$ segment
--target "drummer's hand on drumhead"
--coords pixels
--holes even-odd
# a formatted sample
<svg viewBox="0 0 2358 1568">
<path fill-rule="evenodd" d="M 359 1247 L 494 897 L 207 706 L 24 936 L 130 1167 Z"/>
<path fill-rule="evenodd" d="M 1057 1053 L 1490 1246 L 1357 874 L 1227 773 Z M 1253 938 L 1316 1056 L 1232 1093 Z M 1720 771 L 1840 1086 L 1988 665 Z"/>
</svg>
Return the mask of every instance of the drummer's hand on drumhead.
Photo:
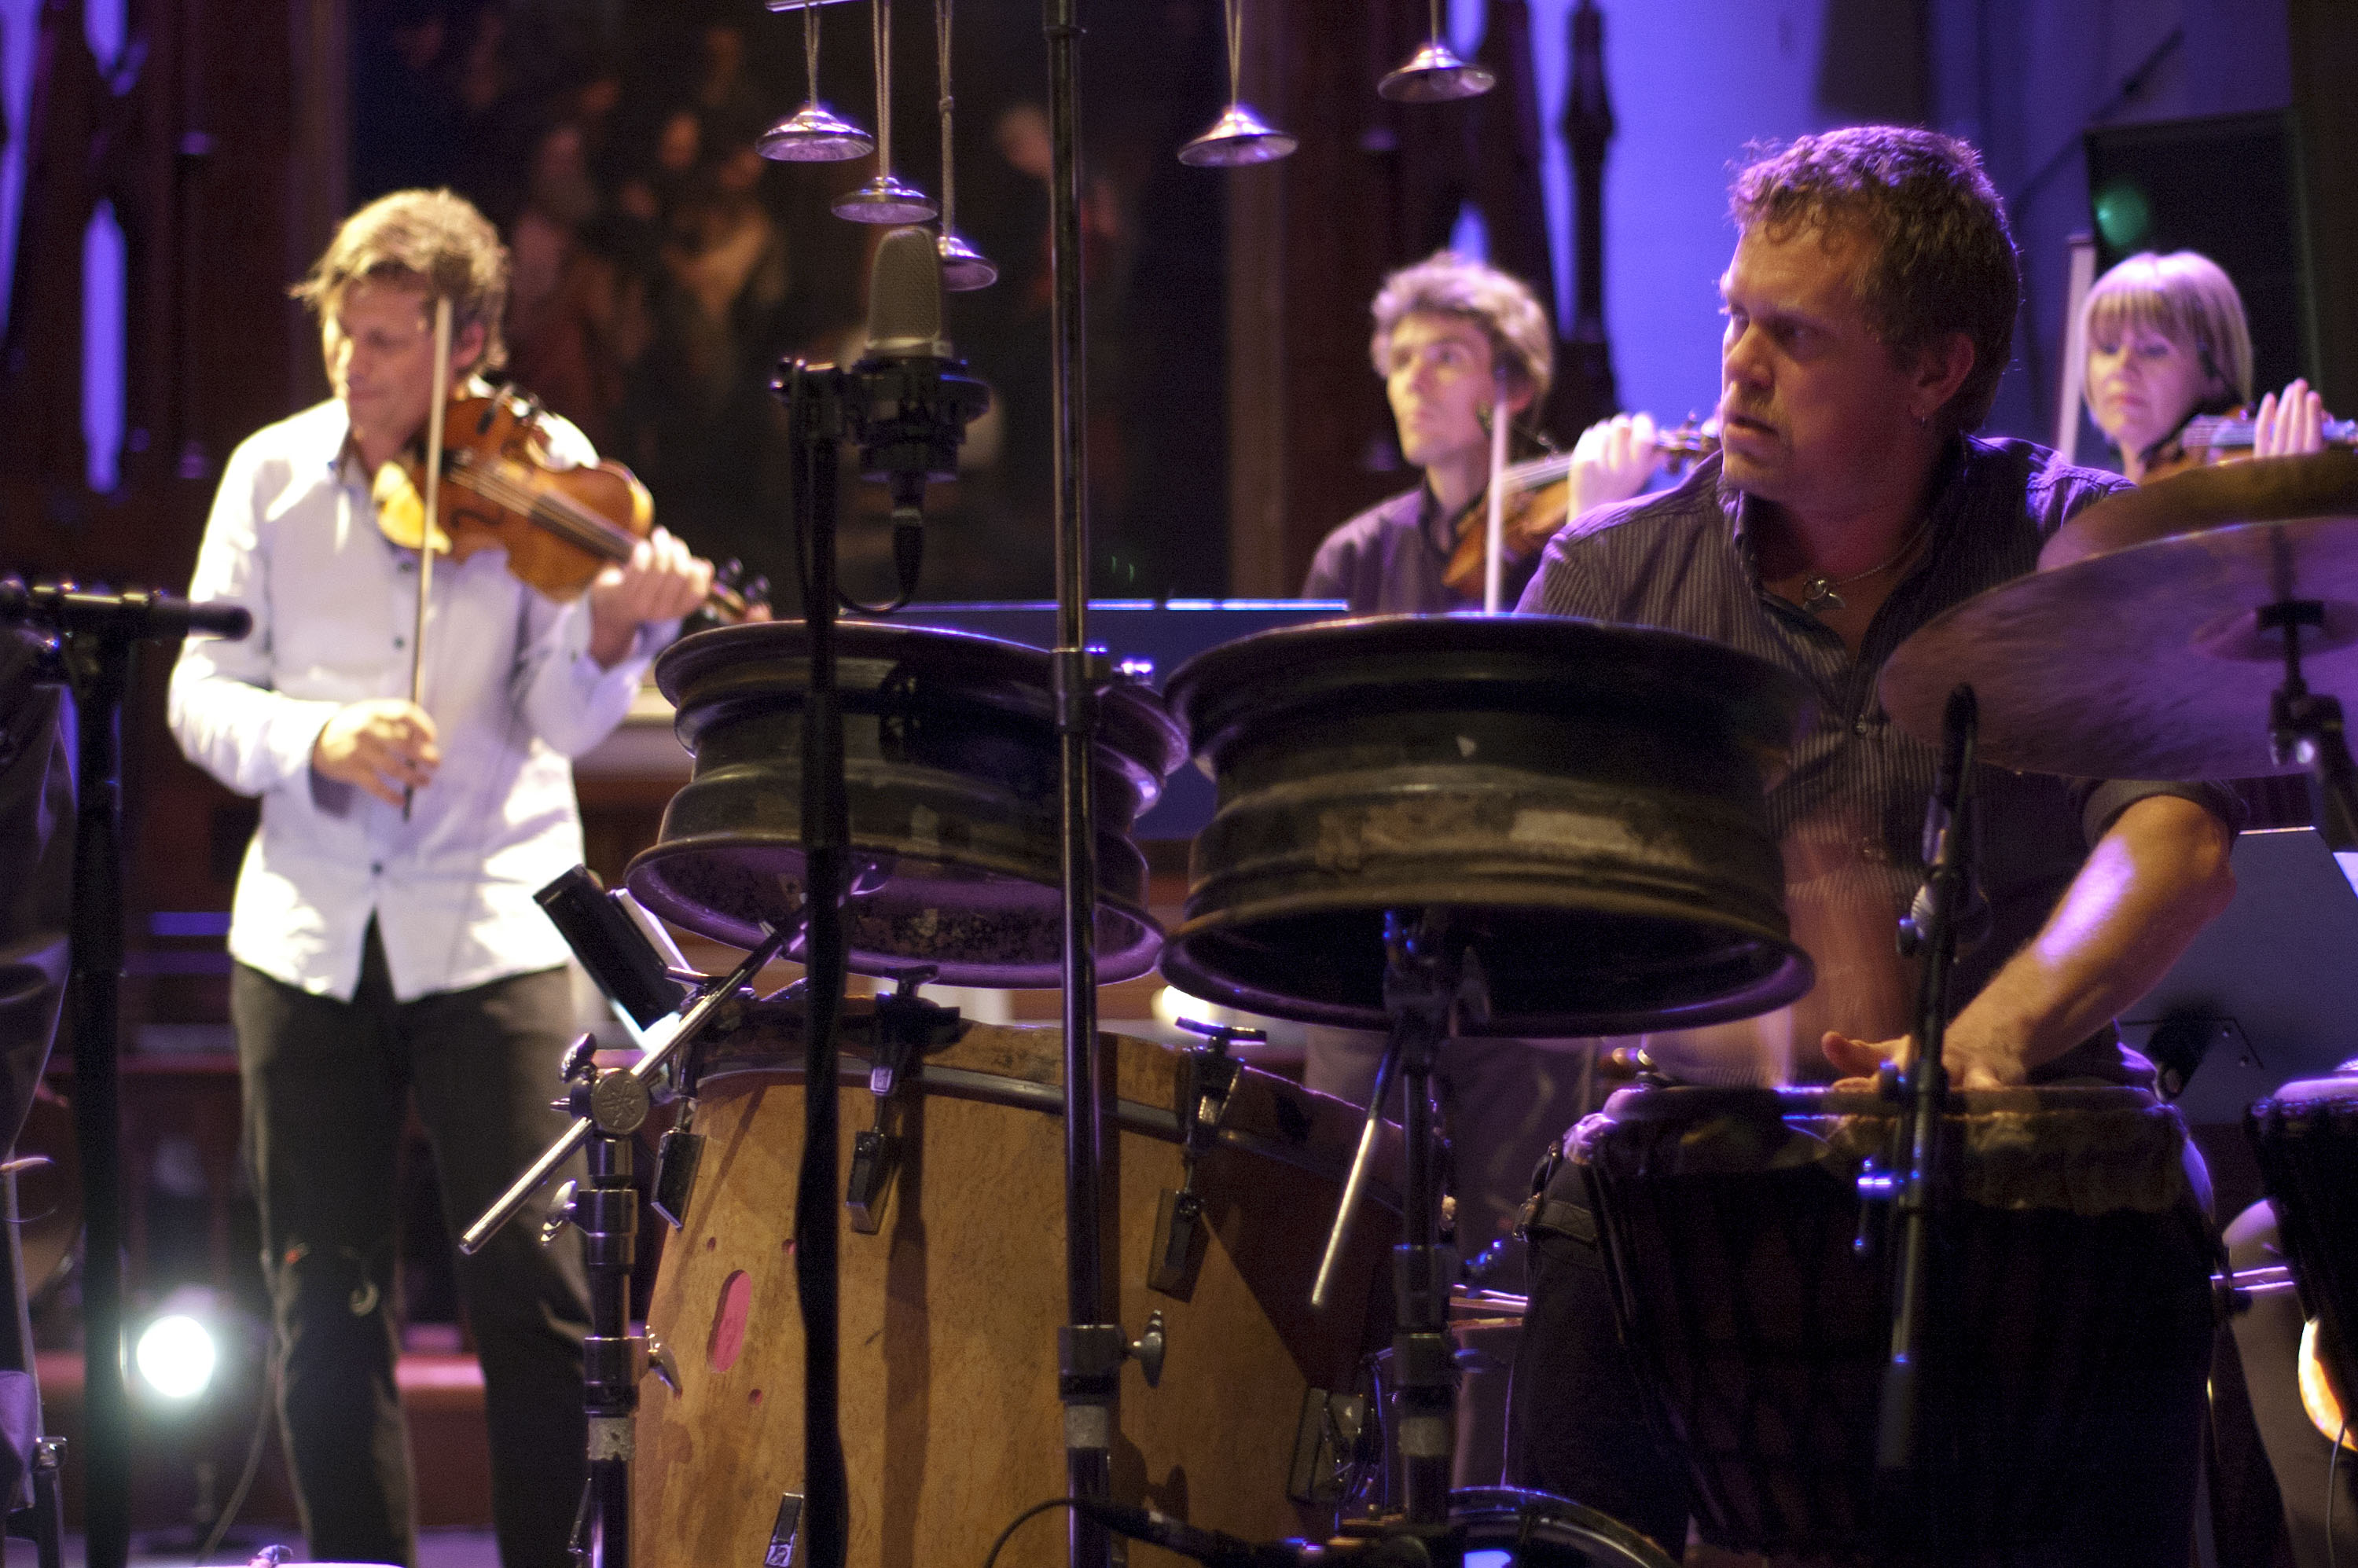
<svg viewBox="0 0 2358 1568">
<path fill-rule="evenodd" d="M 1649 414 L 1617 415 L 1588 427 L 1575 443 L 1572 459 L 1569 514 L 1574 516 L 1595 507 L 1628 499 L 1642 491 L 1660 466 L 1656 424 Z"/>
<path fill-rule="evenodd" d="M 2280 398 L 2275 394 L 2265 395 L 2254 417 L 2253 456 L 2258 458 L 2311 453 L 2323 450 L 2322 427 L 2325 417 L 2320 396 L 2305 380 L 2297 378 L 2286 387 Z"/>
<path fill-rule="evenodd" d="M 1869 1086 L 1886 1062 L 1905 1060 L 1903 1054 L 1911 1042 L 1909 1037 L 1880 1043 L 1867 1043 L 1831 1030 L 1822 1037 L 1822 1051 L 1838 1076 L 1837 1087 L 1857 1087 Z"/>
<path fill-rule="evenodd" d="M 1858 1087 L 1870 1085 L 1886 1062 L 1893 1062 L 1904 1070 L 1913 1052 L 1913 1035 L 1877 1043 L 1864 1042 L 1831 1030 L 1822 1038 L 1822 1048 L 1828 1061 L 1842 1076 L 1836 1087 Z M 1968 1044 L 1952 1037 L 1944 1052 L 1954 1089 L 1980 1089 L 2000 1087 L 2020 1080 L 2018 1073 L 2009 1078 L 1996 1064 L 1971 1050 Z"/>
</svg>

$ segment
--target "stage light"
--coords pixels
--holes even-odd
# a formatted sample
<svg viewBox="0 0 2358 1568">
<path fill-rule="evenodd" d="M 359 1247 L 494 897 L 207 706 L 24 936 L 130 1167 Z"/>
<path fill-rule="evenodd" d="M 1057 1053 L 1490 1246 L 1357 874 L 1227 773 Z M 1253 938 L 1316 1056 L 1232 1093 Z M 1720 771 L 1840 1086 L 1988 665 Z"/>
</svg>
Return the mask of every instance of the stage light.
<svg viewBox="0 0 2358 1568">
<path fill-rule="evenodd" d="M 135 1365 L 148 1388 L 160 1397 L 174 1401 L 192 1401 L 210 1387 L 220 1359 L 212 1333 L 197 1318 L 183 1313 L 173 1313 L 155 1318 L 139 1335 L 134 1354 Z"/>
</svg>

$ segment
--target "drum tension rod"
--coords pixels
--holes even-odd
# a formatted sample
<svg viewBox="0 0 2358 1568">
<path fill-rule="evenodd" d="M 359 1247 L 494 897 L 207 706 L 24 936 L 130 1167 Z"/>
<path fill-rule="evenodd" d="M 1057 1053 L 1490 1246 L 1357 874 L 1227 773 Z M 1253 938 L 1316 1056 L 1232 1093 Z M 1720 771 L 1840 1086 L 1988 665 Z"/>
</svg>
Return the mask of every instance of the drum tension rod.
<svg viewBox="0 0 2358 1568">
<path fill-rule="evenodd" d="M 910 1070 L 919 1054 L 954 1043 L 960 1026 L 960 1011 L 921 998 L 917 989 L 937 976 L 937 966 L 923 964 L 894 970 L 895 990 L 876 999 L 868 1086 L 875 1103 L 872 1129 L 855 1134 L 845 1202 L 852 1229 L 864 1235 L 879 1232 L 899 1162 L 903 1140 L 892 1129 L 897 1120 L 896 1108 L 914 1077 Z"/>
<path fill-rule="evenodd" d="M 1228 1051 L 1235 1042 L 1266 1043 L 1265 1030 L 1182 1016 L 1178 1026 L 1205 1038 L 1206 1044 L 1188 1047 L 1180 1057 L 1175 1082 L 1175 1110 L 1181 1137 L 1183 1178 L 1180 1187 L 1162 1191 L 1149 1258 L 1148 1288 L 1184 1300 L 1190 1296 L 1202 1253 L 1202 1200 L 1194 1186 L 1198 1161 L 1215 1144 L 1240 1065 Z"/>
</svg>

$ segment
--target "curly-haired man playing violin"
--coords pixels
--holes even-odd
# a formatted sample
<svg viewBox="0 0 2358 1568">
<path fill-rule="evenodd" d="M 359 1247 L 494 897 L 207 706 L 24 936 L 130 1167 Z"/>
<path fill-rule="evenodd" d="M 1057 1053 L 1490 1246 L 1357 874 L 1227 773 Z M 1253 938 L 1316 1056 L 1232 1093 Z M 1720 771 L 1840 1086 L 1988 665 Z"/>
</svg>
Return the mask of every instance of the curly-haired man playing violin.
<svg viewBox="0 0 2358 1568">
<path fill-rule="evenodd" d="M 169 722 L 185 753 L 233 790 L 263 799 L 261 827 L 243 857 L 229 937 L 246 1130 L 279 1356 L 279 1411 L 304 1525 L 316 1559 L 406 1563 L 416 1557 L 409 1465 L 395 1381 L 395 1161 L 413 1099 L 434 1148 L 446 1216 L 455 1235 L 563 1128 L 548 1103 L 573 1015 L 566 948 L 531 893 L 582 857 L 568 759 L 600 741 L 622 718 L 647 663 L 710 588 L 711 568 L 660 529 L 576 603 L 557 604 L 514 579 L 498 550 L 437 563 L 429 588 L 421 702 L 408 700 L 419 564 L 379 534 L 371 494 L 377 470 L 421 438 L 434 393 L 436 297 L 452 302 L 450 384 L 499 364 L 507 259 L 491 223 L 449 192 L 406 191 L 380 199 L 348 219 L 295 294 L 317 313 L 332 398 L 255 433 L 229 460 L 204 535 L 189 597 L 243 603 L 254 617 L 247 640 L 189 643 L 170 680 Z M 584 1467 L 580 1344 L 589 1317 L 575 1250 L 535 1246 L 536 1208 L 458 1266 L 460 1292 L 484 1368 L 499 1545 L 506 1568 L 562 1565 Z M 595 460 L 578 430 L 548 421 L 559 459 Z"/>
</svg>

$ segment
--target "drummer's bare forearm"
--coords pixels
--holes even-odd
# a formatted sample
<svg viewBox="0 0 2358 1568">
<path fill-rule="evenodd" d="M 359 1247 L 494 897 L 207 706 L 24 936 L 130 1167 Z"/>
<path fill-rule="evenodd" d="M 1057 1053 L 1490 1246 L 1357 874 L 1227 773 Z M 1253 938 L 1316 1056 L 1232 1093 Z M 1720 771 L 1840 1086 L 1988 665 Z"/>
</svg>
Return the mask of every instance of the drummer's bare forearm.
<svg viewBox="0 0 2358 1568">
<path fill-rule="evenodd" d="M 2130 805 L 2105 833 L 2038 935 L 2010 960 L 1951 1025 L 1944 1055 L 1959 1076 L 2017 1084 L 2029 1070 L 2065 1053 L 2151 989 L 2233 896 L 2232 836 L 2224 824 L 2204 807 L 2180 796 L 2150 796 Z"/>
</svg>

